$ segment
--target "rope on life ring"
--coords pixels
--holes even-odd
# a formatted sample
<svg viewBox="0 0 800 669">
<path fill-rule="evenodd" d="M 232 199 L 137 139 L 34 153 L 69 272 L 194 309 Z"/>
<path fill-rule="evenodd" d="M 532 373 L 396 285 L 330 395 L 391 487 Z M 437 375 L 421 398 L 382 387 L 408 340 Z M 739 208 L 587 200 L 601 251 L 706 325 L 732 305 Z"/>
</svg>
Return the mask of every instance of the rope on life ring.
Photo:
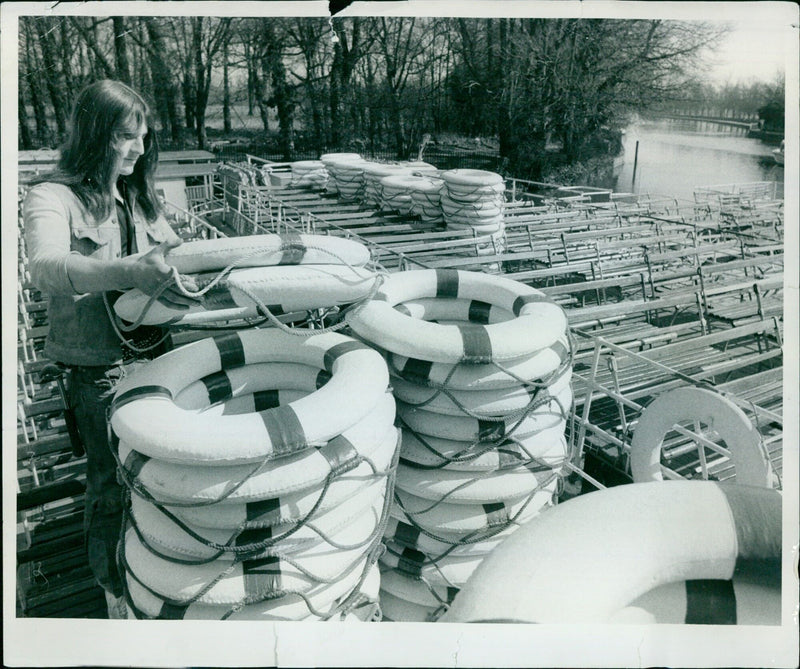
<svg viewBox="0 0 800 669">
<path fill-rule="evenodd" d="M 480 564 L 441 620 L 449 622 L 476 622 L 509 621 L 536 623 L 578 623 L 605 622 L 655 588 L 669 583 L 689 581 L 728 581 L 759 576 L 780 588 L 782 544 L 782 500 L 780 492 L 767 488 L 700 481 L 667 481 L 623 485 L 574 497 L 523 525 Z"/>
<path fill-rule="evenodd" d="M 772 487 L 772 467 L 759 433 L 743 411 L 723 395 L 709 389 L 686 386 L 665 392 L 650 403 L 644 410 L 634 430 L 631 445 L 630 461 L 632 477 L 635 482 L 662 480 L 661 457 L 664 439 L 677 423 L 684 421 L 695 421 L 706 425 L 709 430 L 714 430 L 725 443 L 736 472 L 736 482 L 747 485 Z"/>
<path fill-rule="evenodd" d="M 412 270 L 389 275 L 375 297 L 347 316 L 347 322 L 358 335 L 392 352 L 409 357 L 438 362 L 488 363 L 494 361 L 505 361 L 526 356 L 551 346 L 562 336 L 568 326 L 564 310 L 539 291 L 522 283 L 501 277 L 457 270 Z M 477 300 L 496 305 L 513 313 L 516 317 L 512 320 L 494 324 L 441 325 L 418 320 L 398 312 L 393 308 L 398 304 L 423 297 L 441 297 Z"/>
<path fill-rule="evenodd" d="M 345 431 L 370 412 L 383 396 L 388 385 L 388 371 L 381 355 L 364 344 L 335 333 L 298 338 L 275 329 L 240 331 L 197 341 L 163 355 L 149 363 L 119 385 L 110 409 L 111 425 L 120 440 L 135 444 L 137 449 L 146 455 L 169 461 L 205 463 L 214 462 L 232 464 L 288 455 L 313 445 L 321 445 Z M 300 363 L 323 369 L 331 374 L 330 380 L 317 391 L 290 404 L 251 414 L 213 417 L 181 409 L 173 399 L 189 384 L 211 374 L 253 363 L 268 361 Z"/>
</svg>

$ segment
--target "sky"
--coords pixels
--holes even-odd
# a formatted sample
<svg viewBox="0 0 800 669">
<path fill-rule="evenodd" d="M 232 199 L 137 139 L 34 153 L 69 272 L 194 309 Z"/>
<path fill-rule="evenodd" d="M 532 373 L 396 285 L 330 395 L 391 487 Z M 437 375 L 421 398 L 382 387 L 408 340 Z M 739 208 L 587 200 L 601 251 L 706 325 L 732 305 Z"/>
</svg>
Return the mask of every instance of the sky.
<svg viewBox="0 0 800 669">
<path fill-rule="evenodd" d="M 708 76 L 714 84 L 734 83 L 748 83 L 752 80 L 771 82 L 779 72 L 785 73 L 785 43 L 783 37 L 787 31 L 778 23 L 766 20 L 754 22 L 730 22 L 731 30 L 726 38 L 709 57 L 710 66 Z"/>
</svg>

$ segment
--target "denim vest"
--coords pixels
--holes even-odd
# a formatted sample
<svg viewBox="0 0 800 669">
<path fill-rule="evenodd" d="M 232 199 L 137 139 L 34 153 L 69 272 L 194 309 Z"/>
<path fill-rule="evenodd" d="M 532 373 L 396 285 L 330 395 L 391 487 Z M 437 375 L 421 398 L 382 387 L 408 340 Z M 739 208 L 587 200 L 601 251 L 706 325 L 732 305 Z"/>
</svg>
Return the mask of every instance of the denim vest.
<svg viewBox="0 0 800 669">
<path fill-rule="evenodd" d="M 48 312 L 49 330 L 43 351 L 48 358 L 70 365 L 94 366 L 118 364 L 122 358 L 121 342 L 114 329 L 101 293 L 76 294 L 66 271 L 66 261 L 71 252 L 103 260 L 113 260 L 121 256 L 120 230 L 115 207 L 107 219 L 98 223 L 80 202 L 70 188 L 61 184 L 43 183 L 30 188 L 23 206 L 24 231 L 32 282 L 49 297 Z M 133 222 L 138 250 L 141 254 L 161 242 L 174 238 L 175 234 L 163 217 L 149 223 L 139 208 L 134 207 Z"/>
</svg>

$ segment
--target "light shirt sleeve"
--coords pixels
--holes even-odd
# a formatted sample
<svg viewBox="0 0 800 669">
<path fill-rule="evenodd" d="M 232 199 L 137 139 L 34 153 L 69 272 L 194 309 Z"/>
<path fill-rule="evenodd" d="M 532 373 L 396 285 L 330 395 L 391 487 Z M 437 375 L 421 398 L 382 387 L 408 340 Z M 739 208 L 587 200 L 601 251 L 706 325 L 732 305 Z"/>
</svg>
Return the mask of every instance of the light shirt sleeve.
<svg viewBox="0 0 800 669">
<path fill-rule="evenodd" d="M 58 187 L 51 184 L 40 184 L 30 189 L 23 204 L 23 215 L 24 233 L 29 262 L 28 266 L 32 283 L 42 291 L 52 295 L 78 295 L 67 273 L 67 259 L 71 253 L 70 212 Z"/>
</svg>

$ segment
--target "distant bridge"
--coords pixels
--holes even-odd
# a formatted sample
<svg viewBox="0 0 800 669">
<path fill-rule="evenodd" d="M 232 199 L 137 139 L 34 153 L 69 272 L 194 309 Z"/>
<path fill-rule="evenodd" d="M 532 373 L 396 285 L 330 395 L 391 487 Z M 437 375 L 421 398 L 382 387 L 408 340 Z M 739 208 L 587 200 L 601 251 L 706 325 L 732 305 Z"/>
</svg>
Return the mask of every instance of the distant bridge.
<svg viewBox="0 0 800 669">
<path fill-rule="evenodd" d="M 659 113 L 658 116 L 662 118 L 703 122 L 733 127 L 741 128 L 747 130 L 759 130 L 759 125 L 758 121 L 739 120 L 728 118 L 693 115 L 686 114 L 664 113 Z"/>
</svg>

